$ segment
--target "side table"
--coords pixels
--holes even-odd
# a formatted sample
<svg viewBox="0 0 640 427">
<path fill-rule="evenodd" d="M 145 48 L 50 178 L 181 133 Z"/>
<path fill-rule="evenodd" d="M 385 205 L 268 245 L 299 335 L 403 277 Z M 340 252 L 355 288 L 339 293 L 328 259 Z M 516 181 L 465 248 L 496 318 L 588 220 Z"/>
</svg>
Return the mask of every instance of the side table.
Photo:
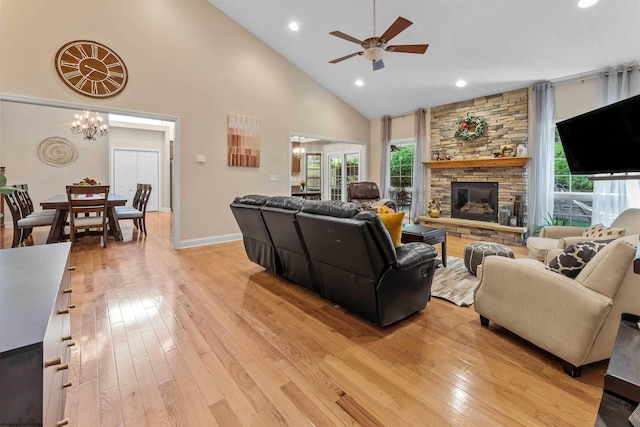
<svg viewBox="0 0 640 427">
<path fill-rule="evenodd" d="M 417 242 L 424 242 L 432 245 L 441 243 L 441 248 L 442 264 L 445 268 L 447 265 L 446 242 L 446 230 L 444 229 L 419 225 L 408 224 L 402 227 L 402 234 L 401 241 L 402 243 Z"/>
<path fill-rule="evenodd" d="M 640 331 L 638 327 L 639 315 L 628 313 L 623 313 L 604 381 L 603 393 L 597 417 L 594 425 L 597 427 L 631 425 L 628 420 L 630 416 L 640 402 L 640 367 L 637 356 L 640 351 Z"/>
</svg>

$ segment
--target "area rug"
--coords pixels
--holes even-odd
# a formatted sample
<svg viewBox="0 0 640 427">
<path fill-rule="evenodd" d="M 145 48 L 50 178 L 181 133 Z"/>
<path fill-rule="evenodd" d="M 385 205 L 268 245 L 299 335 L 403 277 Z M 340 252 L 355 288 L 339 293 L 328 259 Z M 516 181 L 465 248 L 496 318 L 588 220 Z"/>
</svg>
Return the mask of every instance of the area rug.
<svg viewBox="0 0 640 427">
<path fill-rule="evenodd" d="M 479 282 L 477 278 L 469 272 L 464 265 L 464 259 L 448 256 L 447 259 L 447 267 L 443 267 L 440 263 L 435 270 L 431 291 L 432 296 L 447 300 L 459 306 L 465 307 L 473 304 L 473 293 Z"/>
</svg>

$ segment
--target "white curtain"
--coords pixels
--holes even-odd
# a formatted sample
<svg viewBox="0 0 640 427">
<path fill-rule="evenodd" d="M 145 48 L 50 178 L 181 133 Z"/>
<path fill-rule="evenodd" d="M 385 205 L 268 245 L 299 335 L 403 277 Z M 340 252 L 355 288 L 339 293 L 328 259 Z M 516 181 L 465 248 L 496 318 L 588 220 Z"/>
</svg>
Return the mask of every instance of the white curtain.
<svg viewBox="0 0 640 427">
<path fill-rule="evenodd" d="M 417 218 L 422 212 L 424 204 L 425 176 L 425 167 L 422 162 L 426 136 L 426 109 L 416 109 L 414 122 L 415 142 L 413 165 L 413 186 L 410 213 L 410 218 L 415 223 L 419 222 Z"/>
<path fill-rule="evenodd" d="M 554 91 L 550 82 L 535 84 L 532 90 L 532 105 L 530 111 L 532 115 L 532 139 L 529 143 L 529 150 L 532 154 L 529 167 L 528 182 L 529 203 L 528 210 L 528 225 L 531 233 L 536 226 L 544 225 L 553 214 L 554 201 L 553 197 L 554 185 L 554 158 L 555 126 L 553 121 L 554 115 Z"/>
<path fill-rule="evenodd" d="M 389 192 L 388 185 L 390 173 L 389 166 L 389 154 L 390 148 L 389 144 L 391 139 L 391 116 L 382 116 L 381 125 L 381 143 L 382 147 L 381 162 L 382 180 L 380 184 L 380 198 L 389 198 Z"/>
<path fill-rule="evenodd" d="M 601 224 L 610 225 L 617 216 L 624 210 L 630 207 L 640 207 L 640 189 L 637 180 L 630 181 L 620 180 L 605 180 L 601 181 L 594 181 L 593 198 L 592 224 Z M 599 106 L 605 106 L 630 97 L 630 81 L 632 77 L 637 78 L 637 64 L 631 65 L 627 64 L 620 67 L 612 67 L 603 74 L 599 81 L 600 93 Z"/>
</svg>

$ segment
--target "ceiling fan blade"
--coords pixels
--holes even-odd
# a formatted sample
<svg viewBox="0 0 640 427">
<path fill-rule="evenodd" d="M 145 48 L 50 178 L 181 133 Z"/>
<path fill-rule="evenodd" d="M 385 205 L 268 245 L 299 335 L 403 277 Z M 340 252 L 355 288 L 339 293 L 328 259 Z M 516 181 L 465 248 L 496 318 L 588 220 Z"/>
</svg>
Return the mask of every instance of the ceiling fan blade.
<svg viewBox="0 0 640 427">
<path fill-rule="evenodd" d="M 384 42 L 388 42 L 389 41 L 411 25 L 412 25 L 412 22 L 402 17 L 400 17 L 380 36 L 380 40 Z"/>
<path fill-rule="evenodd" d="M 373 63 L 373 71 L 375 71 L 384 68 L 384 64 L 382 59 L 381 59 L 377 61 L 372 61 Z"/>
<path fill-rule="evenodd" d="M 355 38 L 340 31 L 335 31 L 328 33 L 335 36 L 357 44 L 362 45 L 362 41 Z"/>
<path fill-rule="evenodd" d="M 417 44 L 413 45 L 397 45 L 387 46 L 384 50 L 391 52 L 409 53 L 420 54 L 424 54 L 429 46 L 428 44 Z"/>
<path fill-rule="evenodd" d="M 359 55 L 363 55 L 364 52 L 357 52 L 350 54 L 330 61 L 328 62 L 334 64 L 352 57 L 355 56 Z"/>
</svg>

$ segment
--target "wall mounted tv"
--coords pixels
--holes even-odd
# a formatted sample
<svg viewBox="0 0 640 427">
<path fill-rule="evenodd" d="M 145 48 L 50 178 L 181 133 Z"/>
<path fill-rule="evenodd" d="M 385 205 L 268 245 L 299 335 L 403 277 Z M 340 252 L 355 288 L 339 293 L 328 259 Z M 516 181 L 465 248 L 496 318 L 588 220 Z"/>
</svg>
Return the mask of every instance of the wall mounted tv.
<svg viewBox="0 0 640 427">
<path fill-rule="evenodd" d="M 632 172 L 640 172 L 640 158 L 635 154 L 640 146 L 640 95 L 638 95 L 557 123 L 557 127 L 571 173 L 583 175 L 598 174 L 610 174 Z"/>
</svg>

